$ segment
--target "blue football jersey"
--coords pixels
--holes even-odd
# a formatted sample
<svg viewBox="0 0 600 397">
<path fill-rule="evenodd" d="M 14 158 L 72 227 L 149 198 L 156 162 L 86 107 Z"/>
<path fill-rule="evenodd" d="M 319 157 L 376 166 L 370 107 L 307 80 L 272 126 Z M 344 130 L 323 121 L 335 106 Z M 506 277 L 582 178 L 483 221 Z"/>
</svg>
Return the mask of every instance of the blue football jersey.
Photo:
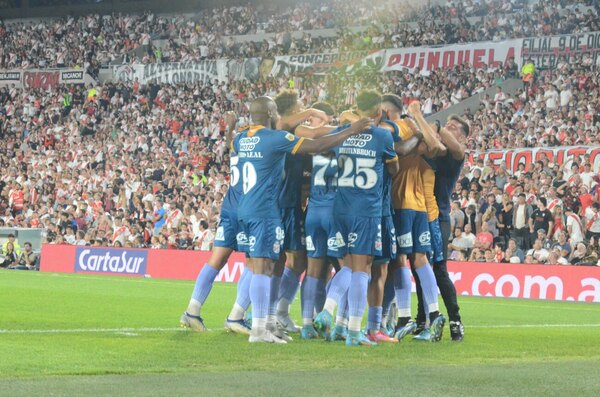
<svg viewBox="0 0 600 397">
<path fill-rule="evenodd" d="M 324 155 L 315 155 L 312 159 L 312 167 L 309 200 L 309 205 L 322 207 L 326 206 L 331 207 L 333 205 L 337 189 L 337 174 L 338 170 L 336 158 Z"/>
<path fill-rule="evenodd" d="M 383 190 L 386 162 L 397 160 L 392 137 L 388 130 L 378 127 L 371 127 L 362 133 L 348 138 L 339 146 L 334 149 L 338 160 L 339 167 L 338 176 L 338 188 L 334 204 L 334 214 L 338 215 L 370 217 L 381 217 L 384 194 Z"/>
<path fill-rule="evenodd" d="M 284 174 L 284 179 L 282 189 L 279 198 L 279 203 L 281 208 L 299 208 L 301 205 L 301 194 L 303 179 L 303 161 L 302 156 L 296 156 L 289 154 L 285 157 Z"/>
<path fill-rule="evenodd" d="M 281 215 L 279 203 L 279 196 L 282 188 L 285 156 L 289 154 L 294 155 L 302 143 L 303 139 L 284 131 L 267 129 L 261 126 L 253 126 L 238 134 L 233 140 L 233 148 L 239 157 L 238 164 L 242 193 L 238 205 L 238 219 L 280 219 Z"/>
<path fill-rule="evenodd" d="M 229 188 L 225 197 L 221 208 L 221 212 L 237 213 L 237 209 L 239 200 L 242 194 L 242 184 L 240 180 L 240 170 L 238 167 L 239 158 L 236 152 L 231 152 L 230 157 L 230 181 Z"/>
</svg>

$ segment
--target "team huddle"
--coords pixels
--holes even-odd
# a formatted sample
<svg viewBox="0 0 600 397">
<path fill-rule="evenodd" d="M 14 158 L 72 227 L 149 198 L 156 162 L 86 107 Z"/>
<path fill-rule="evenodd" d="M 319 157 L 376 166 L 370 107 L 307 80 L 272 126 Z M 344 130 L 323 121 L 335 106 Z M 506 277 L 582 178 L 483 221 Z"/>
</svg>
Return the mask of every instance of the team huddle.
<svg viewBox="0 0 600 397">
<path fill-rule="evenodd" d="M 245 252 L 248 264 L 238 283 L 236 300 L 224 326 L 228 331 L 249 335 L 249 342 L 286 343 L 293 339 L 288 334 L 300 332 L 301 339 L 343 340 L 349 346 L 371 346 L 380 343 L 396 343 L 409 335 L 421 341 L 441 341 L 446 319 L 439 311 L 438 286 L 448 311 L 452 341 L 461 341 L 464 334 L 454 287 L 446 269 L 446 252 L 450 229 L 450 198 L 464 161 L 464 143 L 469 133 L 468 123 L 453 115 L 444 126 L 427 123 L 416 100 L 406 107 L 398 96 L 364 89 L 356 98 L 356 109 L 337 115 L 329 104 L 320 102 L 305 110 L 296 91 L 286 90 L 273 99 L 266 97 L 257 98 L 250 105 L 251 125 L 241 127 L 234 136 L 235 114 L 227 114 L 230 147 L 230 187 L 224 201 L 211 257 L 198 276 L 190 302 L 180 321 L 182 325 L 197 331 L 206 331 L 200 311 L 209 294 L 214 280 L 233 251 Z M 301 289 L 302 327 L 296 326 L 289 316 L 290 306 L 298 291 L 303 273 Z M 411 312 L 411 275 L 415 278 L 419 303 L 415 321 Z M 363 331 L 362 319 L 368 305 L 367 326 Z M 332 125 L 335 118 L 339 120 L 339 126 Z M 250 304 L 252 308 L 251 321 L 248 315 Z M 337 272 L 330 277 L 332 265 Z"/>
</svg>

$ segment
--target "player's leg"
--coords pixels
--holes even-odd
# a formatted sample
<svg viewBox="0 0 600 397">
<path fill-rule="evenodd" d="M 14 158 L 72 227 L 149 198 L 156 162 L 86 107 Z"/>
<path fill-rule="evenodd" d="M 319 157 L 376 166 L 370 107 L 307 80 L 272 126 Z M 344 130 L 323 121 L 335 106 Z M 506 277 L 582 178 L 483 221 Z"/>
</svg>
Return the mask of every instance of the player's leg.
<svg viewBox="0 0 600 397">
<path fill-rule="evenodd" d="M 393 280 L 393 271 L 389 265 L 388 266 L 387 278 L 384 285 L 384 289 L 382 307 L 382 330 L 389 336 L 394 336 L 397 314 L 397 304 L 395 301 L 395 290 Z"/>
<path fill-rule="evenodd" d="M 287 332 L 297 332 L 301 329 L 294 324 L 289 315 L 290 307 L 298 291 L 301 274 L 307 269 L 307 254 L 305 249 L 304 234 L 304 223 L 302 210 L 299 208 L 294 208 L 286 211 L 285 216 L 288 218 L 284 221 L 286 237 L 285 247 L 287 255 L 287 259 L 281 282 L 278 299 L 277 310 L 277 319 Z"/>
<path fill-rule="evenodd" d="M 271 333 L 267 327 L 269 311 L 269 306 L 271 299 L 271 279 L 275 266 L 275 261 L 279 258 L 283 232 L 279 220 L 261 219 L 247 221 L 247 233 L 250 243 L 248 250 L 249 258 L 253 271 L 249 289 L 250 298 L 253 310 L 252 329 L 249 342 L 286 343 Z"/>
<path fill-rule="evenodd" d="M 414 324 L 411 320 L 411 279 L 410 268 L 408 262 L 408 255 L 412 254 L 414 243 L 412 230 L 416 211 L 401 209 L 395 212 L 394 217 L 394 222 L 396 230 L 398 246 L 398 257 L 392 264 L 393 280 L 398 310 L 398 318 L 395 331 L 395 336 L 398 340 L 402 340 L 405 336 L 414 330 Z"/>
<path fill-rule="evenodd" d="M 445 322 L 445 318 L 439 314 L 438 289 L 433 270 L 427 258 L 427 253 L 431 252 L 431 237 L 426 213 L 417 212 L 413 226 L 414 250 L 415 251 L 414 258 L 413 267 L 419 278 L 419 282 L 423 291 L 423 300 L 425 311 L 428 315 L 430 323 L 429 329 L 422 332 L 416 337 L 417 340 L 438 341 L 441 339 Z"/>
<path fill-rule="evenodd" d="M 215 278 L 219 272 L 225 265 L 233 250 L 237 248 L 237 236 L 239 228 L 237 217 L 223 212 L 215 240 L 215 244 L 210 257 L 199 273 L 194 286 L 194 289 L 186 310 L 180 319 L 181 326 L 200 332 L 206 331 L 201 314 L 201 309 L 212 289 L 213 283 Z"/>
<path fill-rule="evenodd" d="M 443 221 L 439 223 L 441 232 L 443 260 L 439 261 L 435 261 L 433 268 L 436 280 L 445 305 L 447 309 L 450 323 L 451 339 L 454 341 L 462 341 L 464 337 L 464 327 L 461 321 L 460 310 L 457 299 L 456 289 L 447 271 L 447 249 L 450 232 L 450 222 Z"/>
<path fill-rule="evenodd" d="M 317 295 L 317 291 L 319 287 L 319 281 L 322 280 L 323 274 L 323 270 L 326 266 L 326 258 L 322 257 L 308 257 L 308 267 L 305 279 L 302 284 L 302 314 L 303 324 L 301 334 L 302 339 L 312 339 L 318 336 L 313 324 L 313 316 L 315 308 L 315 300 Z"/>
<path fill-rule="evenodd" d="M 248 262 L 237 284 L 237 296 L 231 311 L 227 317 L 224 326 L 226 331 L 231 332 L 249 335 L 251 329 L 249 324 L 244 319 L 245 314 L 250 304 L 250 299 L 249 290 L 253 272 L 249 263 Z"/>
<path fill-rule="evenodd" d="M 368 310 L 367 337 L 372 341 L 378 343 L 397 343 L 398 340 L 388 335 L 381 330 L 382 325 L 383 309 L 384 290 L 388 272 L 388 262 L 380 262 L 373 265 L 371 271 L 371 279 L 368 287 L 367 300 L 369 306 Z"/>
<path fill-rule="evenodd" d="M 346 346 L 352 346 L 363 345 L 368 346 L 377 345 L 369 339 L 361 332 L 361 325 L 365 307 L 367 303 L 367 294 L 369 282 L 373 261 L 375 255 L 381 256 L 382 252 L 381 218 L 369 218 L 355 217 L 348 239 L 349 243 L 348 247 L 352 263 L 352 274 L 350 286 L 348 292 L 349 319 L 348 328 L 349 334 L 346 340 Z"/>
<path fill-rule="evenodd" d="M 323 309 L 315 318 L 314 324 L 321 337 L 328 339 L 331 335 L 330 331 L 333 319 L 333 315 L 336 308 L 348 290 L 351 281 L 352 273 L 350 256 L 346 255 L 347 247 L 347 238 L 351 220 L 343 216 L 337 216 L 335 219 L 335 236 L 332 244 L 328 244 L 329 254 L 338 258 L 345 257 L 340 269 L 330 281 Z"/>
</svg>

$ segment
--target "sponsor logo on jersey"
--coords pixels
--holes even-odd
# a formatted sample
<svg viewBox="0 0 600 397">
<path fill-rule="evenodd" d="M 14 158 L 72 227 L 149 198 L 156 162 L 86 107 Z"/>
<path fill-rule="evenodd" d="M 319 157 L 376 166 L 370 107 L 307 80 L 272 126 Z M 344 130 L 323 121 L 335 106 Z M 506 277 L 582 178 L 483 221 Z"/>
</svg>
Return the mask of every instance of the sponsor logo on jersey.
<svg viewBox="0 0 600 397">
<path fill-rule="evenodd" d="M 327 245 L 329 250 L 336 251 L 338 250 L 338 243 L 336 237 L 332 237 L 327 240 Z M 343 241 L 342 242 L 343 244 Z"/>
<path fill-rule="evenodd" d="M 345 246 L 345 242 L 343 237 L 341 233 L 340 232 L 336 232 L 335 241 L 335 247 L 339 248 Z"/>
<path fill-rule="evenodd" d="M 253 137 L 245 137 L 240 139 L 239 142 L 239 150 L 242 151 L 252 151 L 254 150 L 256 145 L 260 142 L 260 137 L 255 136 Z"/>
<path fill-rule="evenodd" d="M 278 240 L 283 241 L 285 238 L 285 232 L 282 228 L 278 226 L 275 231 L 277 241 Z"/>
<path fill-rule="evenodd" d="M 248 238 L 244 232 L 239 232 L 236 236 L 236 240 L 238 245 L 248 245 L 249 241 L 248 242 Z"/>
<path fill-rule="evenodd" d="M 430 244 L 431 239 L 431 235 L 429 231 L 422 233 L 419 237 L 419 241 L 421 245 L 426 245 Z"/>
<path fill-rule="evenodd" d="M 315 249 L 311 236 L 306 236 L 305 240 L 306 244 L 306 249 L 309 251 L 315 251 Z"/>
<path fill-rule="evenodd" d="M 224 230 L 223 226 L 219 226 L 216 233 L 215 240 L 218 241 L 224 241 Z"/>
<path fill-rule="evenodd" d="M 358 238 L 358 234 L 356 233 L 349 233 L 348 236 L 348 247 L 355 247 L 355 244 Z"/>
<path fill-rule="evenodd" d="M 411 247 L 413 246 L 412 235 L 411 233 L 407 233 L 397 237 L 397 239 L 399 247 L 406 248 Z"/>
<path fill-rule="evenodd" d="M 347 146 L 360 147 L 360 148 L 365 147 L 368 142 L 372 140 L 373 136 L 370 134 L 358 134 L 360 135 L 356 135 L 349 138 L 344 141 L 343 146 Z"/>
</svg>

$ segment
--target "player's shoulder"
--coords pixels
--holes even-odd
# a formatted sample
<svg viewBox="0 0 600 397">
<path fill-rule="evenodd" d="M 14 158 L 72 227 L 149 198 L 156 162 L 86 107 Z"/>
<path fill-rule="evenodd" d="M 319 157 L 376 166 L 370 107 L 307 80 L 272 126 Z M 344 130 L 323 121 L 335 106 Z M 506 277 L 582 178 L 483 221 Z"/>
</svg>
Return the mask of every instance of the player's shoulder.
<svg viewBox="0 0 600 397">
<path fill-rule="evenodd" d="M 384 127 L 380 126 L 371 126 L 369 131 L 374 137 L 384 139 L 392 139 L 391 135 L 390 130 Z"/>
</svg>

